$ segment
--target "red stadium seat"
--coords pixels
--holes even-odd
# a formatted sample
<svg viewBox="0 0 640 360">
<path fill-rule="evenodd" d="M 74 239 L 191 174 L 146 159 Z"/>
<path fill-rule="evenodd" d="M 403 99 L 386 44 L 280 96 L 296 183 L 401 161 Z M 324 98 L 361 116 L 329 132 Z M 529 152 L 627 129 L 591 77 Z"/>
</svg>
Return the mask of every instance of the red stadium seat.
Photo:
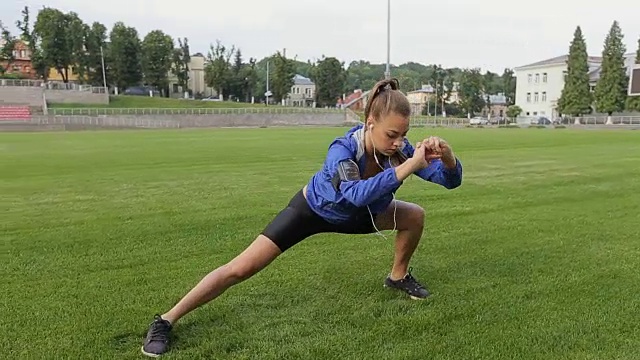
<svg viewBox="0 0 640 360">
<path fill-rule="evenodd" d="M 30 120 L 32 116 L 30 108 L 27 106 L 0 106 L 0 121 L 4 120 L 7 121 L 24 120 L 22 121 Z"/>
</svg>

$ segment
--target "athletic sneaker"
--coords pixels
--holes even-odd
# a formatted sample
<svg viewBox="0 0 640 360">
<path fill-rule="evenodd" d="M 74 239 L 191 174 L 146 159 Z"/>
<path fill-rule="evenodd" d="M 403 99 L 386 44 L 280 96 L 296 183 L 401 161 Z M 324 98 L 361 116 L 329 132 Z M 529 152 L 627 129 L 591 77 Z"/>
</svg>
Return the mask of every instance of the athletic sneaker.
<svg viewBox="0 0 640 360">
<path fill-rule="evenodd" d="M 150 326 L 142 348 L 142 353 L 151 357 L 158 357 L 167 351 L 168 339 L 172 326 L 170 322 L 161 318 L 161 316 L 156 314 L 153 321 Z"/>
<path fill-rule="evenodd" d="M 422 300 L 426 298 L 430 295 L 429 291 L 424 287 L 415 279 L 411 273 L 411 267 L 408 272 L 404 278 L 394 281 L 388 276 L 384 282 L 384 286 L 401 290 L 408 294 L 412 299 L 417 300 Z"/>
</svg>

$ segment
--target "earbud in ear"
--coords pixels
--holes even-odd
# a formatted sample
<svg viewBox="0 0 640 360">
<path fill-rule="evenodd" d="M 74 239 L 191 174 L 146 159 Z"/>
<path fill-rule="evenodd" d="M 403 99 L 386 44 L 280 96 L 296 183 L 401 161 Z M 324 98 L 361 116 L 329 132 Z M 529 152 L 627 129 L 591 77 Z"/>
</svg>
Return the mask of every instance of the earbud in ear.
<svg viewBox="0 0 640 360">
<path fill-rule="evenodd" d="M 371 123 L 369 126 L 369 130 L 372 130 L 373 126 Z"/>
</svg>

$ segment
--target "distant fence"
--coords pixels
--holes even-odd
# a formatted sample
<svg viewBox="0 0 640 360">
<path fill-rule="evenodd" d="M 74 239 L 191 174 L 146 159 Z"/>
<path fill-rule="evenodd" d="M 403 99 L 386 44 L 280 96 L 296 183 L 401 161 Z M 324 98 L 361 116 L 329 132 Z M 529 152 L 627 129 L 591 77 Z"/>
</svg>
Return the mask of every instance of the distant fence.
<svg viewBox="0 0 640 360">
<path fill-rule="evenodd" d="M 353 126 L 361 121 L 350 116 L 345 112 L 322 113 L 254 114 L 228 114 L 204 116 L 192 115 L 178 115 L 138 116 L 116 115 L 95 116 L 77 115 L 61 115 L 55 116 L 35 115 L 28 119 L 7 119 L 0 122 L 0 131 L 55 131 L 93 129 L 130 129 L 134 128 L 145 129 L 217 128 L 224 127 L 253 127 L 306 126 Z M 411 127 L 420 127 L 439 126 L 453 128 L 469 127 L 468 119 L 460 118 L 448 118 L 416 117 L 411 119 Z M 565 126 L 569 128 L 584 129 L 640 129 L 640 125 L 624 124 L 603 125 L 603 124 L 586 125 L 570 123 Z M 537 125 L 521 125 L 515 127 L 541 127 Z M 543 127 L 554 128 L 550 125 Z"/>
<path fill-rule="evenodd" d="M 339 116 L 344 117 L 345 121 L 353 123 L 362 122 L 362 118 L 353 111 L 333 108 L 297 108 L 271 106 L 267 107 L 235 108 L 48 108 L 48 115 L 67 117 L 81 116 L 92 117 L 150 117 L 166 121 L 174 120 L 171 116 L 182 117 L 202 117 L 218 115 L 249 115 L 253 114 L 276 115 L 323 116 Z M 415 116 L 410 119 L 411 126 L 464 126 L 470 122 L 467 118 L 454 118 L 419 116 Z"/>
<path fill-rule="evenodd" d="M 56 81 L 31 80 L 19 79 L 0 79 L 0 86 L 17 87 L 35 87 L 53 90 L 64 90 L 95 93 L 98 94 L 104 94 L 108 93 L 107 88 L 98 86 L 87 85 L 72 83 L 67 83 Z"/>
<path fill-rule="evenodd" d="M 640 125 L 640 116 L 611 116 L 611 120 L 612 124 L 619 125 Z M 601 125 L 607 123 L 607 116 L 588 116 L 579 118 L 578 119 L 581 125 Z"/>
<path fill-rule="evenodd" d="M 56 116 L 74 116 L 78 115 L 85 116 L 101 116 L 122 115 L 135 116 L 158 115 L 217 115 L 240 114 L 343 114 L 344 110 L 332 108 L 294 108 L 274 106 L 266 106 L 264 107 L 234 108 L 49 108 L 49 114 Z"/>
<path fill-rule="evenodd" d="M 166 113 L 158 115 L 129 115 L 125 114 L 103 115 L 61 115 L 33 116 L 31 123 L 43 125 L 75 125 L 105 127 L 179 128 L 226 127 L 257 127 L 280 126 L 342 126 L 353 123 L 348 119 L 343 111 L 289 112 L 240 112 L 241 109 L 229 109 L 236 111 L 214 114 L 170 114 Z"/>
<path fill-rule="evenodd" d="M 560 119 L 559 123 L 563 125 L 606 125 L 608 118 L 606 115 L 600 115 L 596 116 L 588 116 L 569 118 L 571 117 Z M 618 115 L 620 116 L 613 115 L 611 118 L 611 124 L 616 125 L 640 125 L 640 115 Z M 538 120 L 534 117 L 519 117 L 517 120 L 517 124 L 522 125 L 537 125 Z"/>
<path fill-rule="evenodd" d="M 34 116 L 29 122 L 40 125 L 72 125 L 90 127 L 136 128 L 181 128 L 181 121 L 175 120 L 158 120 L 150 118 L 126 117 L 105 117 L 83 116 L 58 116 L 54 117 L 48 116 Z"/>
<path fill-rule="evenodd" d="M 426 126 L 445 126 L 450 127 L 463 126 L 468 125 L 470 120 L 466 118 L 446 117 L 433 116 L 417 115 L 412 115 L 410 118 L 410 126 L 415 126 L 419 127 Z M 364 114 L 355 112 L 350 109 L 346 108 L 344 111 L 347 119 L 352 122 L 364 122 Z"/>
<path fill-rule="evenodd" d="M 451 127 L 464 126 L 469 124 L 469 119 L 463 118 L 433 117 L 419 116 L 415 116 L 410 119 L 411 126 L 440 126 Z"/>
</svg>

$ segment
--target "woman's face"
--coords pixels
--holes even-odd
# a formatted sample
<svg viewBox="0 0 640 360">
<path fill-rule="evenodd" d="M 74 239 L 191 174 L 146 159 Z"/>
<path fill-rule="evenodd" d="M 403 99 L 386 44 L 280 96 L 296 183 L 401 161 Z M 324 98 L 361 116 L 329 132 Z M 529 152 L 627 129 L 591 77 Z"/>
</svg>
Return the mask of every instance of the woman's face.
<svg viewBox="0 0 640 360">
<path fill-rule="evenodd" d="M 409 129 L 409 119 L 392 112 L 384 116 L 377 122 L 372 119 L 368 124 L 369 134 L 372 140 L 374 148 L 380 153 L 389 156 L 396 152 L 396 151 L 404 141 Z"/>
</svg>

